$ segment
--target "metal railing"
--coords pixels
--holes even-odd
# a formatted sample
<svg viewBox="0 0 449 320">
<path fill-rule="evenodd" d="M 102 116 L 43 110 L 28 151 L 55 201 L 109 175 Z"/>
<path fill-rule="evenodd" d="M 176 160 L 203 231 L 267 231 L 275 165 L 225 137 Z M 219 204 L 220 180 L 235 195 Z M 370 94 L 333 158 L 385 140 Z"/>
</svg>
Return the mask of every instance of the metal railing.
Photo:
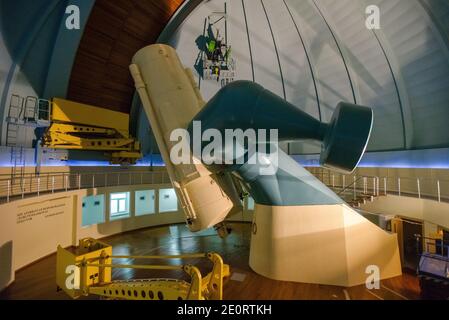
<svg viewBox="0 0 449 320">
<path fill-rule="evenodd" d="M 327 169 L 319 168 L 309 168 L 309 171 L 317 178 L 346 200 L 355 200 L 360 197 L 371 196 L 376 197 L 384 195 L 395 195 L 431 199 L 440 202 L 449 202 L 449 180 L 428 178 L 396 177 L 389 177 L 361 175 L 357 173 L 346 175 L 333 172 Z"/>
<path fill-rule="evenodd" d="M 91 188 L 146 184 L 163 184 L 171 182 L 166 171 L 131 171 L 129 172 L 97 172 L 75 173 L 60 172 L 35 174 L 31 173 L 26 173 L 14 178 L 9 174 L 0 175 L 0 203 L 8 202 L 26 197 L 71 190 Z M 352 201 L 366 197 L 376 197 L 390 194 L 394 195 L 433 199 L 439 202 L 449 201 L 449 180 L 422 178 L 415 178 L 366 176 L 354 174 L 349 175 L 339 174 L 323 168 L 309 168 L 311 173 L 347 201 Z"/>
<path fill-rule="evenodd" d="M 59 192 L 64 192 L 72 190 L 132 185 L 165 184 L 171 182 L 166 171 L 145 171 L 137 172 L 97 172 L 75 173 L 66 173 L 61 172 L 34 174 L 24 174 L 19 177 L 11 178 L 11 175 L 0 175 L 0 203 L 3 203 L 26 198 L 27 197 L 37 196 Z"/>
<path fill-rule="evenodd" d="M 418 244 L 422 241 L 423 248 L 423 252 L 421 253 L 425 253 L 437 255 L 443 257 L 449 258 L 449 242 L 442 239 L 438 239 L 426 237 L 423 237 L 419 235 L 417 235 L 416 239 Z"/>
</svg>

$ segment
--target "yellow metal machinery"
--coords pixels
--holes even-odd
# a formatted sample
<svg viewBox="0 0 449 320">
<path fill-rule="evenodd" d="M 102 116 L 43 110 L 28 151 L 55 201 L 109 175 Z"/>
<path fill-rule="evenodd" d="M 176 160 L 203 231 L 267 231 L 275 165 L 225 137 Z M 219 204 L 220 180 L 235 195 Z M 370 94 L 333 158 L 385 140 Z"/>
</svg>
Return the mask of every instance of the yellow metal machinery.
<svg viewBox="0 0 449 320">
<path fill-rule="evenodd" d="M 111 163 L 116 164 L 135 164 L 136 160 L 141 158 L 140 145 L 129 133 L 129 116 L 128 114 L 57 98 L 52 98 L 51 123 L 44 136 L 43 141 L 43 146 L 55 149 L 68 149 L 81 150 L 102 151 L 106 153 L 110 156 Z"/>
<path fill-rule="evenodd" d="M 81 239 L 78 247 L 73 250 L 67 250 L 58 245 L 57 254 L 57 271 L 56 280 L 58 289 L 62 290 L 74 299 L 83 296 L 94 295 L 109 299 L 144 300 L 223 300 L 223 278 L 228 277 L 230 273 L 229 266 L 223 263 L 221 256 L 215 253 L 178 255 L 172 256 L 113 256 L 111 246 L 91 238 Z M 112 268 L 122 269 L 167 270 L 183 270 L 190 278 L 190 282 L 176 279 L 151 279 L 116 281 L 111 280 Z M 200 258 L 208 258 L 213 264 L 212 271 L 204 278 L 197 267 L 188 264 L 182 265 L 151 265 L 113 264 L 111 259 L 197 259 Z"/>
</svg>

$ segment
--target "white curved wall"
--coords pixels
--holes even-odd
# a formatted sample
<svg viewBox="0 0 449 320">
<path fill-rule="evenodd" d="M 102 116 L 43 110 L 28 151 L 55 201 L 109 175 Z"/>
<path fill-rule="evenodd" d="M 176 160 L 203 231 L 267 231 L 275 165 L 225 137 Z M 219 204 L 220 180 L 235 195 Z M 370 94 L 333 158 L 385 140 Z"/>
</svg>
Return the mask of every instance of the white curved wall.
<svg viewBox="0 0 449 320">
<path fill-rule="evenodd" d="M 77 245 L 80 239 L 88 237 L 98 239 L 129 231 L 156 226 L 186 223 L 182 210 L 162 213 L 159 206 L 158 194 L 160 189 L 172 188 L 171 184 L 146 185 L 124 186 L 78 190 L 58 193 L 23 199 L 0 205 L 0 210 L 2 214 L 0 228 L 0 291 L 14 281 L 14 275 L 17 270 L 55 252 L 58 245 L 65 247 Z M 105 195 L 105 223 L 82 227 L 83 197 L 94 195 Z M 120 220 L 111 220 L 109 216 L 109 194 L 118 192 L 130 192 L 130 216 Z M 155 213 L 141 216 L 136 216 L 134 192 L 139 190 L 156 190 Z M 245 211 L 229 217 L 228 221 L 238 222 L 243 221 L 252 221 L 251 211 Z"/>
<path fill-rule="evenodd" d="M 255 81 L 317 118 L 328 122 L 338 102 L 345 101 L 368 105 L 374 109 L 375 119 L 373 134 L 368 151 L 378 151 L 449 147 L 449 131 L 445 128 L 449 117 L 449 41 L 447 36 L 449 28 L 449 3 L 445 0 L 233 0 L 211 0 L 201 4 L 191 13 L 172 38 L 171 44 L 176 47 L 182 61 L 186 67 L 193 68 L 198 57 L 199 50 L 195 41 L 204 33 L 205 20 L 211 12 L 223 11 L 226 2 L 228 14 L 228 38 L 237 62 L 237 79 Z M 381 13 L 381 29 L 369 31 L 364 24 L 367 17 L 365 10 L 368 5 L 378 5 Z M 206 100 L 212 97 L 220 87 L 216 82 L 203 80 L 197 75 L 201 91 Z M 319 148 L 304 144 L 292 143 L 289 148 L 292 154 L 319 153 Z"/>
<path fill-rule="evenodd" d="M 80 239 L 87 237 L 101 238 L 128 231 L 154 226 L 180 223 L 184 223 L 184 215 L 180 211 L 165 213 L 158 213 L 137 217 L 134 213 L 133 197 L 131 195 L 130 217 L 122 220 L 111 221 L 107 218 L 105 223 L 86 227 L 82 227 L 82 205 L 83 197 L 98 194 L 104 194 L 106 199 L 111 192 L 119 192 L 152 189 L 170 188 L 170 185 L 140 185 L 138 186 L 125 186 L 110 188 L 86 189 L 59 193 L 10 202 L 0 206 L 2 214 L 0 229 L 0 257 L 2 258 L 0 272 L 0 279 L 5 279 L 0 284 L 0 290 L 14 280 L 13 275 L 15 271 L 28 265 L 46 256 L 55 252 L 58 245 L 65 247 L 76 245 Z M 109 208 L 106 204 L 106 217 Z"/>
</svg>

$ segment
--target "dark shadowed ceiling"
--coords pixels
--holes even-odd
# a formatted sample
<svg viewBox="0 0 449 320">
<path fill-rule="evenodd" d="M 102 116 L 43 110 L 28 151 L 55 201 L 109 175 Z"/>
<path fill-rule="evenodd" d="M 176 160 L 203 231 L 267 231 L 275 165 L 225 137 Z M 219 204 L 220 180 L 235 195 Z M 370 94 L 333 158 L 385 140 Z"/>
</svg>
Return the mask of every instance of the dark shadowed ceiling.
<svg viewBox="0 0 449 320">
<path fill-rule="evenodd" d="M 184 0 L 97 0 L 91 13 L 80 44 L 72 71 L 67 98 L 79 102 L 107 108 L 115 111 L 129 112 L 132 103 L 134 88 L 128 67 L 133 56 L 138 50 L 147 45 L 154 43 L 172 15 Z"/>
</svg>

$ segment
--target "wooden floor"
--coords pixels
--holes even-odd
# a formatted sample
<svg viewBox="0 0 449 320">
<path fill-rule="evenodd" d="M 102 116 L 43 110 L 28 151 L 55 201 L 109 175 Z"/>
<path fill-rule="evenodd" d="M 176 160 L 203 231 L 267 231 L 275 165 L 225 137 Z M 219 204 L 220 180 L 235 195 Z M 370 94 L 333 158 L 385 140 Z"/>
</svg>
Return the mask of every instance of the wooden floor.
<svg viewBox="0 0 449 320">
<path fill-rule="evenodd" d="M 193 235 L 183 226 L 161 227 L 135 231 L 107 238 L 103 240 L 112 245 L 114 255 L 148 255 L 193 253 L 214 251 L 221 254 L 225 262 L 231 266 L 231 278 L 226 281 L 224 295 L 225 300 L 278 300 L 282 299 L 297 300 L 393 300 L 420 299 L 420 293 L 418 279 L 413 275 L 408 274 L 389 280 L 383 281 L 380 290 L 367 290 L 365 286 L 346 288 L 331 286 L 274 281 L 259 275 L 252 271 L 248 265 L 251 230 L 249 224 L 232 224 L 233 232 L 228 238 L 223 240 L 213 233 L 205 233 L 198 235 Z M 16 281 L 8 288 L 0 293 L 0 299 L 69 299 L 63 292 L 56 292 L 55 275 L 56 258 L 54 254 L 37 262 L 21 270 L 16 273 Z M 188 280 L 185 275 L 177 271 L 139 271 L 123 269 L 114 271 L 113 279 L 168 277 L 181 278 Z M 202 272 L 206 273 L 210 271 L 211 265 L 207 260 L 193 260 L 188 262 L 199 266 Z M 243 281 L 233 280 L 233 275 L 243 277 Z M 133 262 L 139 264 L 144 262 L 137 260 Z M 96 299 L 96 297 L 89 297 L 85 299 Z M 179 264 L 179 260 L 172 262 Z"/>
</svg>

